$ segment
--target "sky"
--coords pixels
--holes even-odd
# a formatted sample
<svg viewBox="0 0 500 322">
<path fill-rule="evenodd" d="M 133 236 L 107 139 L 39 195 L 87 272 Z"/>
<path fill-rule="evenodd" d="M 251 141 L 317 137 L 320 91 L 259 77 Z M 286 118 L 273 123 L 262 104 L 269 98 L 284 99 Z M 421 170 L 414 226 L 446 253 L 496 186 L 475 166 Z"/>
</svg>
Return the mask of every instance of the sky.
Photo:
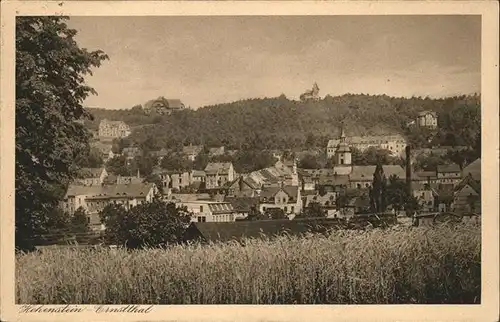
<svg viewBox="0 0 500 322">
<path fill-rule="evenodd" d="M 85 106 L 112 109 L 129 108 L 160 96 L 173 99 L 177 98 L 193 109 L 203 106 L 249 98 L 274 97 L 284 94 L 291 99 L 296 99 L 316 81 L 320 89 L 320 96 L 350 93 L 383 94 L 401 97 L 421 96 L 438 97 L 475 93 L 480 93 L 481 68 L 481 21 L 479 16 L 461 16 L 225 16 L 92 17 L 71 17 L 68 26 L 78 31 L 76 39 L 80 46 L 92 50 L 102 49 L 111 58 L 86 79 L 87 84 L 95 88 L 99 95 L 88 97 Z"/>
</svg>

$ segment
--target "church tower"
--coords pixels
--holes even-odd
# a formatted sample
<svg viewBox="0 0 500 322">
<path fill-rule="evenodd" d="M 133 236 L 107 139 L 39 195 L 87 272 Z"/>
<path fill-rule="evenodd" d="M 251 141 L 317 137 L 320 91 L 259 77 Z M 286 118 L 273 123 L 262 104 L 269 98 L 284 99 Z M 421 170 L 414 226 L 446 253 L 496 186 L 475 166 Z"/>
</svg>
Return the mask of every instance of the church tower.
<svg viewBox="0 0 500 322">
<path fill-rule="evenodd" d="M 335 156 L 335 163 L 336 163 L 334 168 L 337 175 L 347 175 L 351 173 L 352 169 L 351 150 L 349 145 L 346 141 L 345 131 L 344 130 L 344 126 L 342 126 L 340 138 L 340 141 L 336 149 Z"/>
</svg>

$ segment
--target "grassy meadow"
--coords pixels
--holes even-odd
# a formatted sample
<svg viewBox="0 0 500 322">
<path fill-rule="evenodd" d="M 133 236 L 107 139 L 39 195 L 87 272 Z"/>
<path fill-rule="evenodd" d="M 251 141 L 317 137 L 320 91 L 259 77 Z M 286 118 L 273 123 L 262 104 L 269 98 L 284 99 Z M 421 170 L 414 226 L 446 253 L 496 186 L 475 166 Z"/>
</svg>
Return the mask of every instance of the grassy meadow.
<svg viewBox="0 0 500 322">
<path fill-rule="evenodd" d="M 311 235 L 303 238 L 283 237 L 270 240 L 251 240 L 243 247 L 238 244 L 180 245 L 164 249 L 153 249 L 132 251 L 103 249 L 57 249 L 16 255 L 16 291 L 18 304 L 319 304 L 480 303 L 481 267 L 481 230 L 479 225 L 464 224 L 453 226 L 441 226 L 432 228 L 396 226 L 387 230 L 375 229 L 364 231 L 337 231 L 328 236 Z"/>
</svg>

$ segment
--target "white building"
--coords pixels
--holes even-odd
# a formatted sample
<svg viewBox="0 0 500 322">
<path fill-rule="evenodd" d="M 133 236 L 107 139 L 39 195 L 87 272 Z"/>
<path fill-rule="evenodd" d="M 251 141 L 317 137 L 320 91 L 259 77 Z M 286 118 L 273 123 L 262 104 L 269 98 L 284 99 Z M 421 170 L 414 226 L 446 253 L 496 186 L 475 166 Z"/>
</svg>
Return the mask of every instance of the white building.
<svg viewBox="0 0 500 322">
<path fill-rule="evenodd" d="M 285 214 L 299 214 L 302 210 L 303 206 L 302 203 L 301 190 L 299 186 L 287 186 L 283 185 L 278 187 L 264 187 L 260 193 L 259 210 L 261 213 L 265 213 L 267 210 L 274 209 L 279 209 L 283 210 Z"/>
<path fill-rule="evenodd" d="M 129 136 L 131 133 L 131 129 L 127 124 L 122 121 L 110 121 L 106 119 L 102 119 L 99 125 L 99 137 L 110 138 L 123 138 Z"/>
<path fill-rule="evenodd" d="M 355 148 L 361 151 L 364 151 L 370 147 L 374 147 L 382 149 L 386 149 L 396 156 L 400 156 L 404 155 L 407 144 L 406 140 L 403 136 L 399 135 L 383 135 L 379 136 L 346 136 L 345 141 L 350 147 Z M 326 153 L 328 158 L 334 157 L 338 146 L 340 142 L 341 138 L 329 140 L 327 147 Z"/>
<path fill-rule="evenodd" d="M 71 185 L 69 186 L 62 203 L 63 210 L 71 215 L 74 214 L 77 209 L 81 208 L 86 211 L 89 217 L 89 223 L 93 228 L 100 227 L 100 223 L 99 212 L 105 207 L 110 204 L 122 205 L 127 209 L 147 202 L 151 202 L 157 190 L 155 184 L 151 183 L 143 184 L 113 185 L 95 185 L 91 186 Z"/>
<path fill-rule="evenodd" d="M 437 128 L 438 124 L 437 125 L 438 120 L 437 113 L 432 111 L 423 111 L 418 114 L 417 118 L 417 122 L 416 122 L 419 127 L 425 127 L 433 129 Z"/>
<path fill-rule="evenodd" d="M 228 202 L 215 201 L 211 200 L 189 200 L 187 201 L 183 201 L 177 202 L 178 206 L 182 206 L 186 207 L 188 212 L 192 214 L 191 221 L 194 222 L 230 222 L 234 221 L 237 216 L 237 212 L 233 208 L 232 204 Z"/>
</svg>

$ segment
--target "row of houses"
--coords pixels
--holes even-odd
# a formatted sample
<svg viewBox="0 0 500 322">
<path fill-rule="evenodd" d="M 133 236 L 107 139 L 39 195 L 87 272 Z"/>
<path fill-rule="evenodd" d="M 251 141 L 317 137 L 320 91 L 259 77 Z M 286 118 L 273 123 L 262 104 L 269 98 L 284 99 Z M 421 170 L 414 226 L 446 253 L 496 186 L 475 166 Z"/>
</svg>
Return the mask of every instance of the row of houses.
<svg viewBox="0 0 500 322">
<path fill-rule="evenodd" d="M 351 151 L 343 130 L 334 156 L 338 162 L 332 169 L 298 170 L 296 161 L 277 161 L 273 166 L 246 174 L 237 174 L 230 162 L 210 162 L 203 171 L 172 171 L 156 169 L 154 173 L 158 175 L 164 192 L 164 198 L 187 208 L 193 215 L 192 220 L 198 222 L 207 222 L 234 221 L 249 214 L 252 210 L 264 213 L 279 209 L 291 219 L 313 205 L 319 205 L 330 217 L 348 217 L 367 210 L 369 203 L 367 191 L 371 184 L 376 166 L 358 166 L 351 164 Z M 439 166 L 434 172 L 412 172 L 409 179 L 404 168 L 397 165 L 382 165 L 384 173 L 388 178 L 394 176 L 400 180 L 411 180 L 414 194 L 426 211 L 436 210 L 445 211 L 461 211 L 467 209 L 477 211 L 481 207 L 476 203 L 471 203 L 472 199 L 480 202 L 480 160 L 476 160 L 463 171 L 455 165 Z M 131 186 L 142 181 L 139 174 L 135 177 L 109 179 L 109 175 L 103 171 L 88 171 L 93 177 L 83 182 L 88 185 L 123 184 Z M 345 197 L 349 200 L 340 207 L 338 201 Z M 205 193 L 209 196 L 200 197 L 199 192 Z M 187 187 L 193 188 L 189 191 L 182 190 Z M 74 204 L 71 209 L 75 210 L 78 204 Z"/>
</svg>

